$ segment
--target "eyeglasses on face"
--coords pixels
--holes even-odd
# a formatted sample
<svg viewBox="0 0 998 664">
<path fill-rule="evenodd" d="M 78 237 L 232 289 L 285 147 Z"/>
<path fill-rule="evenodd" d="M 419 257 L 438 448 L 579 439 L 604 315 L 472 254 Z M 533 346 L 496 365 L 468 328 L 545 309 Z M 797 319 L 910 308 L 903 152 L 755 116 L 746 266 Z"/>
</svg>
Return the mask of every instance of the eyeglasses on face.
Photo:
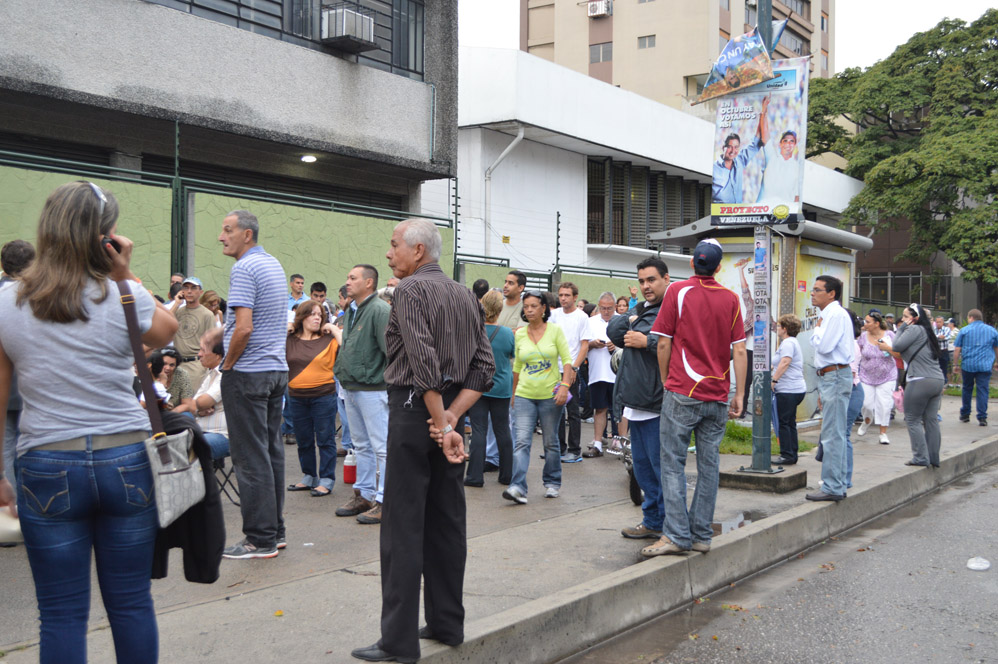
<svg viewBox="0 0 998 664">
<path fill-rule="evenodd" d="M 819 287 L 813 287 L 811 290 L 812 293 L 828 292 L 827 289 L 817 288 Z"/>
</svg>

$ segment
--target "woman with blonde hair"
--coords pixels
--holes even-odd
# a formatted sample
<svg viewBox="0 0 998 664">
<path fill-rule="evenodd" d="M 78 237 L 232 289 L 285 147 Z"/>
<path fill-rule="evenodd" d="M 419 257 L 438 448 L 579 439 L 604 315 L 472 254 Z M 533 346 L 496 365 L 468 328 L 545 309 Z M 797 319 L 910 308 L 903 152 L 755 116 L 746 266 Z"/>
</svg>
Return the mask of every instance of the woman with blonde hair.
<svg viewBox="0 0 998 664">
<path fill-rule="evenodd" d="M 0 291 L 0 402 L 6 402 L 13 370 L 17 372 L 23 404 L 15 467 L 18 483 L 17 508 L 36 592 L 41 625 L 40 662 L 84 662 L 90 601 L 92 553 L 118 662 L 155 662 L 158 657 L 158 634 L 150 586 L 153 552 L 158 526 L 152 475 L 143 441 L 151 435 L 149 418 L 132 391 L 134 361 L 123 308 L 115 282 L 128 280 L 144 344 L 158 348 L 170 343 L 178 327 L 177 320 L 142 287 L 129 268 L 134 243 L 115 233 L 119 209 L 115 197 L 90 182 L 72 182 L 59 187 L 47 198 L 38 223 L 37 260 L 23 273 L 21 281 Z M 0 478 L 0 506 L 12 506 L 15 498 L 9 481 Z M 52 358 L 61 358 L 73 365 L 73 371 L 53 371 Z"/>
<path fill-rule="evenodd" d="M 490 417 L 499 453 L 499 483 L 509 485 L 512 476 L 513 454 L 512 436 L 509 421 L 509 402 L 512 396 L 512 372 L 511 363 L 515 354 L 515 340 L 513 332 L 509 328 L 497 325 L 497 320 L 503 309 L 504 298 L 500 292 L 495 290 L 485 293 L 481 301 L 485 316 L 485 329 L 490 341 L 496 367 L 492 389 L 484 394 L 469 410 L 472 432 L 465 486 L 480 487 L 484 485 L 484 472 L 487 432 Z"/>
<path fill-rule="evenodd" d="M 224 326 L 224 317 L 221 308 L 221 297 L 213 290 L 205 290 L 199 301 L 201 305 L 205 306 L 215 317 L 218 328 Z"/>
</svg>

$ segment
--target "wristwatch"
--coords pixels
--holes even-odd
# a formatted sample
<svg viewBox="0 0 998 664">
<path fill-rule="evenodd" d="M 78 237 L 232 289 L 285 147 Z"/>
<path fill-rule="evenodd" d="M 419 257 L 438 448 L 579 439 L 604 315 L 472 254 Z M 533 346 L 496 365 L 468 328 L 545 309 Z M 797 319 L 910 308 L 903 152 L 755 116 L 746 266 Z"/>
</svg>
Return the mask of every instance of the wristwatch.
<svg viewBox="0 0 998 664">
<path fill-rule="evenodd" d="M 441 435 L 445 435 L 455 430 L 453 428 L 450 424 L 448 424 L 440 431 Z"/>
</svg>

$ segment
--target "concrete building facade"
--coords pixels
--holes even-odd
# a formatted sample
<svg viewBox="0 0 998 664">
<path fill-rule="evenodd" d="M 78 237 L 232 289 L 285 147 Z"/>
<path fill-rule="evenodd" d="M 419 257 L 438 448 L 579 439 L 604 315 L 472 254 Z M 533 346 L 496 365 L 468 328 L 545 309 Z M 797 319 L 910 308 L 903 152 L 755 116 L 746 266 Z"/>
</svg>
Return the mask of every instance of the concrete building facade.
<svg viewBox="0 0 998 664">
<path fill-rule="evenodd" d="M 458 172 L 460 206 L 455 249 L 458 263 L 495 265 L 497 274 L 506 266 L 539 273 L 591 274 L 608 278 L 633 276 L 635 264 L 649 255 L 662 255 L 677 275 L 689 274 L 689 259 L 680 246 L 649 238 L 649 234 L 688 225 L 709 216 L 713 123 L 514 49 L 461 48 Z M 843 174 L 807 161 L 804 182 L 804 211 L 807 219 L 830 226 L 863 184 Z M 424 185 L 423 211 L 440 215 L 444 183 L 432 182 Z M 593 122 L 591 117 L 626 118 L 627 122 Z"/>
<path fill-rule="evenodd" d="M 744 33 L 757 24 L 757 0 L 592 0 L 585 2 L 570 0 L 521 0 L 520 48 L 527 52 L 673 107 L 682 108 L 701 91 L 713 63 L 729 38 Z M 773 57 L 787 58 L 812 55 L 812 76 L 826 77 L 834 73 L 834 34 L 835 0 L 773 0 L 773 19 L 790 19 Z"/>
<path fill-rule="evenodd" d="M 152 184 L 158 177 L 205 183 L 234 196 L 268 191 L 269 202 L 289 203 L 381 218 L 397 217 L 418 208 L 422 181 L 456 176 L 457 134 L 457 0 L 371 0 L 331 3 L 314 0 L 7 0 L 0 23 L 0 149 L 5 164 L 40 171 L 56 166 L 31 160 L 67 160 L 110 176 L 125 176 Z M 198 233 L 190 217 L 198 205 L 176 194 L 169 241 L 174 269 L 188 269 Z M 0 228 L 2 237 L 31 235 L 38 211 L 25 207 L 24 218 L 12 220 L 10 209 Z M 336 232 L 323 241 L 336 242 Z"/>
</svg>

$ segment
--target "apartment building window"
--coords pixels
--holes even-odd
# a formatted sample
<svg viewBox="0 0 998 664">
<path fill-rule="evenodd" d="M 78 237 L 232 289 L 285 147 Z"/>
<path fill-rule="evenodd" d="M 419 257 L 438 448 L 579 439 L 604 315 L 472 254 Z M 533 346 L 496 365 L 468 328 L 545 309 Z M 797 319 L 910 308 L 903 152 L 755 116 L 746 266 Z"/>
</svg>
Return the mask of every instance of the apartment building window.
<svg viewBox="0 0 998 664">
<path fill-rule="evenodd" d="M 638 48 L 641 49 L 654 48 L 656 44 L 656 35 L 649 35 L 647 36 L 642 36 L 638 37 Z"/>
<path fill-rule="evenodd" d="M 856 278 L 856 293 L 860 300 L 876 303 L 891 303 L 899 306 L 906 305 L 913 301 L 922 303 L 932 307 L 947 309 L 951 306 L 951 278 L 946 275 L 929 275 L 916 272 L 890 272 L 875 274 L 859 274 Z"/>
<path fill-rule="evenodd" d="M 784 3 L 794 12 L 804 18 L 809 20 L 809 16 L 810 2 L 807 0 L 783 0 Z"/>
<path fill-rule="evenodd" d="M 730 11 L 730 0 L 719 0 L 719 4 L 721 9 L 727 10 Z"/>
<path fill-rule="evenodd" d="M 827 73 L 829 70 L 829 66 L 828 55 L 827 51 L 822 50 L 821 55 L 821 67 L 823 72 Z"/>
<path fill-rule="evenodd" d="M 590 64 L 612 61 L 612 42 L 608 42 L 604 43 L 590 45 Z"/>
<path fill-rule="evenodd" d="M 828 32 L 828 15 L 822 12 L 820 23 L 820 28 L 822 32 Z"/>
<path fill-rule="evenodd" d="M 723 50 L 727 44 L 730 38 L 730 34 L 722 30 L 721 29 L 719 36 L 719 52 Z"/>
<path fill-rule="evenodd" d="M 745 22 L 747 25 L 754 26 L 757 24 L 757 11 L 756 7 L 751 7 L 746 4 L 745 9 Z"/>
<path fill-rule="evenodd" d="M 392 59 L 393 69 L 414 74 L 421 79 L 424 68 L 424 7 L 422 1 L 418 2 L 414 0 L 393 0 Z"/>
<path fill-rule="evenodd" d="M 780 44 L 799 56 L 809 55 L 809 44 L 803 37 L 789 29 L 785 29 L 779 41 Z"/>
</svg>

